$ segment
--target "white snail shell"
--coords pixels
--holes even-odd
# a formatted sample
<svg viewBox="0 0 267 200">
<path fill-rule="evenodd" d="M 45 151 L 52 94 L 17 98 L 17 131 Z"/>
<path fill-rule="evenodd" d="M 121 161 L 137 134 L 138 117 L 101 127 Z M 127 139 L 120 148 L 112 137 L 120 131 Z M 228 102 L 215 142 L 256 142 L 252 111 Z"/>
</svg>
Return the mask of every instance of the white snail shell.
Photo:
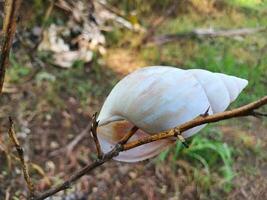
<svg viewBox="0 0 267 200">
<path fill-rule="evenodd" d="M 184 70 L 172 67 L 156 66 L 152 66 L 139 69 L 123 78 L 112 90 L 105 102 L 98 117 L 99 123 L 98 134 L 102 149 L 105 152 L 109 151 L 127 132 L 134 125 L 139 128 L 138 132 L 130 139 L 133 140 L 152 134 L 168 130 L 193 119 L 203 113 L 209 108 L 209 114 L 225 111 L 231 102 L 235 100 L 240 93 L 248 84 L 247 80 L 219 73 L 215 73 L 199 69 Z M 172 139 L 166 139 L 148 144 L 120 153 L 115 159 L 121 161 L 131 162 L 140 161 L 155 156 L 175 141 Z M 206 125 L 202 125 L 191 129 L 183 133 L 184 138 L 190 137 Z"/>
</svg>

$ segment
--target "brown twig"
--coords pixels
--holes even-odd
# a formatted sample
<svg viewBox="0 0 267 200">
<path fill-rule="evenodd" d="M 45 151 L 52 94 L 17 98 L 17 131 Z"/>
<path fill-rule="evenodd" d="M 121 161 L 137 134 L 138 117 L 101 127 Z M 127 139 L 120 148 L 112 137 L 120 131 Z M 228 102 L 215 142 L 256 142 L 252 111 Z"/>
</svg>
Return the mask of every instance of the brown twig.
<svg viewBox="0 0 267 200">
<path fill-rule="evenodd" d="M 79 143 L 88 133 L 91 129 L 91 123 L 89 123 L 82 131 L 79 135 L 78 135 L 65 146 L 64 147 L 51 152 L 50 154 L 49 152 L 49 156 L 55 156 L 63 152 L 67 152 L 67 155 L 71 155 L 70 154 L 73 150 Z"/>
<path fill-rule="evenodd" d="M 72 184 L 83 176 L 97 167 L 101 166 L 103 164 L 119 154 L 119 152 L 123 150 L 121 145 L 117 144 L 111 151 L 103 155 L 104 156 L 100 159 L 95 160 L 93 163 L 89 164 L 77 172 L 67 180 L 63 183 L 48 190 L 36 197 L 32 200 L 44 200 L 44 199 L 57 193 L 60 191 L 65 190 L 71 187 Z"/>
<path fill-rule="evenodd" d="M 200 116 L 192 120 L 172 129 L 168 131 L 157 134 L 147 137 L 141 139 L 124 145 L 124 150 L 128 150 L 134 148 L 143 144 L 149 143 L 154 141 L 177 136 L 178 133 L 181 133 L 186 131 L 194 127 L 204 124 L 208 123 L 212 123 L 224 120 L 233 118 L 247 116 L 251 116 L 249 115 L 255 116 L 254 111 L 254 110 L 259 108 L 262 106 L 267 104 L 267 95 L 259 100 L 241 107 L 232 110 L 219 113 L 207 116 Z"/>
<path fill-rule="evenodd" d="M 171 14 L 175 12 L 177 8 L 180 1 L 175 1 L 168 9 L 167 8 L 165 13 L 164 11 L 164 15 L 163 15 L 158 18 L 157 18 L 153 21 L 151 26 L 143 37 L 139 46 L 141 46 L 141 44 L 143 44 L 147 43 L 150 39 L 152 37 L 153 37 L 158 27 L 165 22 L 165 21 Z"/>
<path fill-rule="evenodd" d="M 5 1 L 4 10 L 4 19 L 2 32 L 1 37 L 0 48 L 0 95 L 2 92 L 4 82 L 6 69 L 8 65 L 10 49 L 12 45 L 12 41 L 16 31 L 16 23 L 21 2 L 21 0 L 7 0 Z"/>
<path fill-rule="evenodd" d="M 97 134 L 98 121 L 97 120 L 97 113 L 95 113 L 92 118 L 91 132 L 96 146 L 97 154 L 98 158 L 101 159 L 103 155 L 103 153 L 102 153 L 100 145 Z"/>
<path fill-rule="evenodd" d="M 267 96 L 266 96 L 256 101 L 241 107 L 232 110 L 219 113 L 213 115 L 205 116 L 200 116 L 192 120 L 172 129 L 168 131 L 149 136 L 123 145 L 119 143 L 109 152 L 103 155 L 102 159 L 98 159 L 92 163 L 89 164 L 77 172 L 68 179 L 63 183 L 52 188 L 44 192 L 35 198 L 33 200 L 42 200 L 57 193 L 58 192 L 64 190 L 68 188 L 76 181 L 84 175 L 87 174 L 97 167 L 101 165 L 116 156 L 122 151 L 124 151 L 155 141 L 168 138 L 177 136 L 178 134 L 197 126 L 208 123 L 212 123 L 232 118 L 247 116 L 255 116 L 255 110 L 267 104 Z"/>
<path fill-rule="evenodd" d="M 10 186 L 6 189 L 5 196 L 5 200 L 9 200 L 10 198 L 10 193 L 11 187 Z"/>
<path fill-rule="evenodd" d="M 17 140 L 16 134 L 14 130 L 14 125 L 12 120 L 11 117 L 9 117 L 10 125 L 8 133 L 10 138 L 16 149 L 20 160 L 23 173 L 25 181 L 27 184 L 28 189 L 29 189 L 31 199 L 33 196 L 34 198 L 34 186 L 29 175 L 28 168 L 24 158 L 24 152 L 22 148 L 19 143 L 18 138 Z"/>
<path fill-rule="evenodd" d="M 120 140 L 119 144 L 123 145 L 127 143 L 130 138 L 135 134 L 138 129 L 138 127 L 137 126 L 133 126 L 127 134 Z"/>
<path fill-rule="evenodd" d="M 50 4 L 46 11 L 44 16 L 43 21 L 40 32 L 40 38 L 39 36 L 38 40 L 32 49 L 33 52 L 36 51 L 39 45 L 43 39 L 44 37 L 44 32 L 46 24 L 53 10 L 55 2 L 53 1 L 55 0 L 51 0 L 50 3 Z"/>
<path fill-rule="evenodd" d="M 246 28 L 236 29 L 224 30 L 204 29 L 196 29 L 192 31 L 188 32 L 184 32 L 173 34 L 168 34 L 156 36 L 152 37 L 150 41 L 147 42 L 152 42 L 158 45 L 160 45 L 171 42 L 176 41 L 183 39 L 193 39 L 207 37 L 212 37 L 210 38 L 217 37 L 227 37 L 242 36 L 252 34 L 258 32 L 267 31 L 267 27 L 263 27 L 259 28 Z"/>
<path fill-rule="evenodd" d="M 17 162 L 21 162 L 21 159 L 17 156 L 14 154 L 10 152 L 7 152 L 6 147 L 2 146 L 1 145 L 0 143 L 0 151 L 1 151 L 6 154 L 8 165 L 8 169 L 11 170 L 11 159 Z M 50 181 L 49 177 L 47 177 L 43 169 L 37 164 L 27 161 L 26 160 L 27 165 L 31 166 L 31 168 L 35 170 L 39 175 L 43 177 L 48 185 L 51 185 L 51 181 Z"/>
</svg>

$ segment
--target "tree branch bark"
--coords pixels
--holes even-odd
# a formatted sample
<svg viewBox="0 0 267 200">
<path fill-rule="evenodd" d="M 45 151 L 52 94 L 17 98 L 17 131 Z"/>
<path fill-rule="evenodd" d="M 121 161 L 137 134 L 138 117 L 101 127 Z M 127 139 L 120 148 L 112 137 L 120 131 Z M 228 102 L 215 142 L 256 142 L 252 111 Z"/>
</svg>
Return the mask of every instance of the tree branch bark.
<svg viewBox="0 0 267 200">
<path fill-rule="evenodd" d="M 70 187 L 73 183 L 79 179 L 84 175 L 87 174 L 99 166 L 110 160 L 114 157 L 118 155 L 121 151 L 125 151 L 151 142 L 172 137 L 176 137 L 179 134 L 194 127 L 204 124 L 208 123 L 212 123 L 228 119 L 246 116 L 259 116 L 255 110 L 267 104 L 267 96 L 266 96 L 256 101 L 241 107 L 232 110 L 219 113 L 212 115 L 206 116 L 208 115 L 203 115 L 183 124 L 165 132 L 163 132 L 140 139 L 129 143 L 123 144 L 119 143 L 109 152 L 103 155 L 102 159 L 98 159 L 81 169 L 61 184 L 54 187 L 40 194 L 33 199 L 36 200 L 42 200 L 46 198 L 55 194 L 60 191 L 65 190 Z"/>
<path fill-rule="evenodd" d="M 215 30 L 211 28 L 209 29 L 196 29 L 189 32 L 184 32 L 173 34 L 167 34 L 163 35 L 155 36 L 146 41 L 148 42 L 152 42 L 158 45 L 162 45 L 166 43 L 172 42 L 184 39 L 198 39 L 206 37 L 214 38 L 215 37 L 227 37 L 242 36 L 252 34 L 259 32 L 267 31 L 267 27 L 262 27 L 258 28 L 243 28 L 239 29 L 221 30 Z"/>
<path fill-rule="evenodd" d="M 4 17 L 2 33 L 1 32 L 0 51 L 0 95 L 2 92 L 4 82 L 6 69 L 8 65 L 10 49 L 12 45 L 12 43 L 16 30 L 16 24 L 18 16 L 19 10 L 21 4 L 21 0 L 7 0 L 5 1 L 4 10 Z"/>
<path fill-rule="evenodd" d="M 11 117 L 9 118 L 10 124 L 9 131 L 8 131 L 10 139 L 14 145 L 17 151 L 19 159 L 21 163 L 21 166 L 23 173 L 25 181 L 27 184 L 28 189 L 30 192 L 30 197 L 33 197 L 34 195 L 34 186 L 29 174 L 28 170 L 28 166 L 24 158 L 24 152 L 22 147 L 21 147 L 19 142 L 16 136 L 16 134 L 14 128 L 13 119 L 12 121 Z"/>
</svg>

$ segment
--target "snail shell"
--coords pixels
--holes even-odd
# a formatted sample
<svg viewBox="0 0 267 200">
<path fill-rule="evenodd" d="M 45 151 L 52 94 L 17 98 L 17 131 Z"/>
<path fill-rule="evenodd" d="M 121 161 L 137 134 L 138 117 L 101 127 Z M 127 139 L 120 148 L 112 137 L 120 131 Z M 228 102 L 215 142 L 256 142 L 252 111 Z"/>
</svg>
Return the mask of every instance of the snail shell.
<svg viewBox="0 0 267 200">
<path fill-rule="evenodd" d="M 148 135 L 168 130 L 193 119 L 203 113 L 209 108 L 208 114 L 211 114 L 224 111 L 228 107 L 231 102 L 235 100 L 240 93 L 248 84 L 247 80 L 224 74 L 210 72 L 206 70 L 196 69 L 184 70 L 172 67 L 153 66 L 139 69 L 125 77 L 117 83 L 108 96 L 102 108 L 98 117 L 99 123 L 98 134 L 100 142 L 104 152 L 109 151 L 123 136 L 134 125 L 138 127 L 138 132 L 129 140 L 134 140 Z M 143 160 L 154 156 L 173 143 L 175 141 L 172 138 L 154 142 L 120 153 L 115 159 L 120 161 L 133 162 Z M 201 125 L 184 132 L 183 135 L 186 138 L 192 136 L 206 125 Z"/>
</svg>

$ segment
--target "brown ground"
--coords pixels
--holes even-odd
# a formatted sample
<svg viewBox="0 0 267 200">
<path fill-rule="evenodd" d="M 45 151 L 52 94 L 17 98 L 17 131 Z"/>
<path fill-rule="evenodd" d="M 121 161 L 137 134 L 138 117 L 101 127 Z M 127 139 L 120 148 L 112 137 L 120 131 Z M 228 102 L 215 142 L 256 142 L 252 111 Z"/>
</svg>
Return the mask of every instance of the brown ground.
<svg viewBox="0 0 267 200">
<path fill-rule="evenodd" d="M 215 181 L 212 187 L 206 190 L 198 186 L 192 175 L 194 167 L 189 161 L 182 158 L 173 163 L 170 154 L 165 163 L 154 159 L 140 163 L 130 164 L 112 161 L 105 164 L 97 169 L 91 174 L 83 177 L 69 190 L 64 194 L 59 192 L 58 196 L 66 196 L 65 199 L 145 199 L 153 200 L 162 199 L 241 199 L 266 199 L 267 183 L 266 177 L 267 173 L 266 156 L 260 152 L 255 152 L 255 146 L 259 145 L 261 149 L 266 149 L 267 139 L 267 131 L 260 119 L 241 119 L 227 126 L 220 126 L 225 141 L 239 150 L 234 156 L 234 169 L 236 173 L 233 190 L 227 194 L 220 188 L 218 182 L 221 181 L 216 171 L 212 172 Z M 7 121 L 3 116 L 4 111 L 14 116 L 19 138 L 25 150 L 28 159 L 35 164 L 30 171 L 37 190 L 41 191 L 50 187 L 52 183 L 58 183 L 95 158 L 95 149 L 89 134 L 70 151 L 63 149 L 80 134 L 89 122 L 89 115 L 100 108 L 100 104 L 92 100 L 89 108 L 83 109 L 78 100 L 63 93 L 58 95 L 65 100 L 64 109 L 59 109 L 50 105 L 49 100 L 45 99 L 47 89 L 41 90 L 32 81 L 16 87 L 18 92 L 6 94 L 2 102 L 10 103 L 2 108 L 2 127 L 0 142 L 1 148 L 7 149 L 8 153 L 0 152 L 0 172 L 0 179 L 1 183 L 0 189 L 1 199 L 8 195 L 14 195 L 22 199 L 26 191 L 25 185 L 16 161 L 10 155 L 17 155 L 8 140 L 6 131 Z M 246 128 L 240 126 L 244 123 L 248 124 Z"/>
<path fill-rule="evenodd" d="M 44 81 L 38 82 L 34 73 L 22 78 L 17 82 L 11 82 L 12 77 L 7 77 L 5 92 L 0 101 L 0 200 L 17 199 L 25 199 L 27 191 L 16 156 L 16 152 L 9 140 L 7 135 L 8 119 L 9 114 L 13 117 L 19 140 L 25 151 L 26 158 L 31 162 L 30 173 L 37 191 L 42 191 L 60 182 L 71 175 L 80 168 L 96 158 L 95 148 L 89 133 L 72 149 L 68 151 L 69 143 L 79 136 L 89 123 L 91 114 L 99 110 L 104 99 L 117 79 L 139 67 L 149 64 L 135 52 L 116 47 L 107 52 L 104 58 L 104 66 L 100 67 L 100 71 L 94 68 L 94 63 L 85 64 L 85 67 L 72 70 L 68 77 L 58 78 L 67 71 L 47 65 L 43 71 L 53 74 L 57 77 L 55 82 Z M 67 191 L 59 193 L 51 199 L 80 200 L 93 199 L 137 200 L 141 199 L 156 200 L 166 199 L 171 200 L 219 199 L 240 200 L 263 200 L 267 199 L 267 130 L 266 121 L 252 118 L 243 118 L 232 122 L 217 124 L 217 129 L 223 133 L 223 140 L 235 150 L 233 154 L 233 167 L 235 174 L 232 190 L 226 192 L 221 186 L 222 177 L 216 169 L 223 163 L 215 164 L 210 173 L 211 181 L 205 181 L 206 175 L 204 169 L 185 157 L 181 157 L 174 162 L 171 153 L 164 162 L 160 162 L 157 158 L 138 163 L 132 164 L 111 161 L 98 168 L 90 174 L 83 177 Z M 80 78 L 91 84 L 90 95 L 86 94 L 86 101 L 76 94 Z M 205 15 L 211 14 L 212 9 L 211 4 L 201 4 L 201 9 L 196 1 L 191 2 L 198 8 L 205 11 Z M 241 21 L 240 16 L 237 12 L 233 17 L 232 21 Z M 198 171 L 200 181 L 193 175 Z M 175 59 L 173 63 L 180 64 L 181 60 Z M 221 12 L 217 12 L 216 16 L 226 14 Z M 70 74 L 80 70 L 77 75 Z M 211 139 L 217 140 L 217 138 L 210 135 Z M 191 57 L 193 51 L 188 53 Z M 190 47 L 185 51 L 191 51 Z M 198 19 L 198 15 L 193 15 Z"/>
</svg>

